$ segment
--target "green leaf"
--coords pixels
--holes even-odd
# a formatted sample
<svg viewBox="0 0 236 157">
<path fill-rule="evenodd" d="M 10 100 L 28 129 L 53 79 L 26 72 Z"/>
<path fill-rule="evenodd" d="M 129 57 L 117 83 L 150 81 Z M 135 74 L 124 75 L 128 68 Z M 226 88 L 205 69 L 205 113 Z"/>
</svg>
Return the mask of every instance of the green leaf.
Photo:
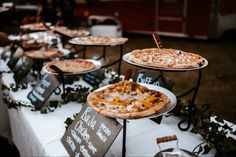
<svg viewBox="0 0 236 157">
<path fill-rule="evenodd" d="M 203 149 L 204 149 L 203 154 L 205 154 L 210 153 L 208 152 L 212 149 L 207 145 L 205 145 Z"/>
<path fill-rule="evenodd" d="M 203 150 L 202 146 L 199 146 L 199 149 L 197 153 L 199 155 Z"/>
<path fill-rule="evenodd" d="M 232 130 L 231 126 L 230 128 L 226 123 L 222 126 L 222 128 L 230 130 Z"/>
<path fill-rule="evenodd" d="M 217 116 L 215 119 L 217 122 L 224 123 L 224 121 L 222 117 Z"/>
</svg>

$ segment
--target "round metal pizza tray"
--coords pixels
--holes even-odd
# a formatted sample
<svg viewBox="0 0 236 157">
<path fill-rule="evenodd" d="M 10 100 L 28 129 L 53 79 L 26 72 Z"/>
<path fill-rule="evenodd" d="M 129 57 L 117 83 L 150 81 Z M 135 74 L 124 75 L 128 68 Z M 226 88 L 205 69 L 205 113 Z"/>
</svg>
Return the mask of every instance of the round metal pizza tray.
<svg viewBox="0 0 236 157">
<path fill-rule="evenodd" d="M 158 114 L 152 115 L 145 117 L 142 118 L 152 118 L 160 116 L 169 112 L 175 107 L 177 103 L 177 99 L 175 95 L 170 91 L 162 87 L 150 84 L 138 83 L 139 84 L 144 86 L 148 88 L 149 89 L 157 91 L 162 93 L 168 96 L 169 100 L 169 103 L 161 110 L 160 110 Z M 112 85 L 108 85 L 103 87 L 102 87 L 94 91 L 99 91 L 107 88 Z M 130 119 L 133 120 L 137 120 L 135 119 Z"/>
<path fill-rule="evenodd" d="M 77 37 L 73 38 L 68 41 L 69 43 L 78 45 L 83 46 L 112 46 L 121 45 L 128 41 L 128 38 L 123 38 L 122 36 L 123 40 L 124 41 L 119 42 L 107 43 L 103 42 L 105 43 L 98 43 L 100 44 L 96 43 L 95 44 L 87 43 L 86 43 L 80 40 L 81 37 Z"/>
<path fill-rule="evenodd" d="M 74 73 L 68 72 L 63 73 L 63 75 L 76 75 L 83 74 L 95 71 L 101 68 L 102 65 L 101 62 L 94 60 L 90 59 L 86 59 L 86 61 L 88 61 L 92 62 L 95 66 L 95 68 L 87 71 L 79 72 Z M 42 69 L 45 73 L 55 75 L 59 75 L 59 73 L 48 71 L 46 67 L 47 67 L 47 63 Z"/>
<path fill-rule="evenodd" d="M 128 63 L 132 65 L 138 66 L 144 68 L 154 70 L 169 71 L 176 72 L 187 71 L 191 71 L 200 69 L 204 68 L 208 65 L 208 61 L 204 58 L 204 63 L 201 67 L 187 68 L 175 69 L 177 68 L 164 68 L 152 66 L 142 65 L 134 62 L 130 60 L 131 55 L 131 51 L 130 53 L 128 53 L 124 55 L 123 56 L 123 60 Z"/>
<path fill-rule="evenodd" d="M 175 107 L 177 103 L 177 99 L 175 95 L 170 91 L 162 87 L 150 84 L 138 83 L 140 84 L 147 87 L 147 88 L 157 91 L 161 92 L 168 96 L 169 100 L 169 102 L 166 106 L 166 107 L 159 111 L 159 113 L 154 115 L 150 115 L 149 117 L 146 118 L 153 118 L 159 116 L 160 116 L 169 112 Z"/>
<path fill-rule="evenodd" d="M 60 56 L 52 57 L 41 58 L 29 56 L 25 54 L 26 52 L 27 54 L 27 50 L 25 53 L 24 51 L 24 54 L 25 56 L 30 58 L 33 59 L 37 59 L 42 60 L 46 59 L 55 58 L 62 57 L 67 55 L 71 52 L 69 50 L 65 49 L 55 49 L 58 50 L 64 53 L 64 54 Z M 30 50 L 33 51 L 41 51 L 39 50 Z"/>
</svg>

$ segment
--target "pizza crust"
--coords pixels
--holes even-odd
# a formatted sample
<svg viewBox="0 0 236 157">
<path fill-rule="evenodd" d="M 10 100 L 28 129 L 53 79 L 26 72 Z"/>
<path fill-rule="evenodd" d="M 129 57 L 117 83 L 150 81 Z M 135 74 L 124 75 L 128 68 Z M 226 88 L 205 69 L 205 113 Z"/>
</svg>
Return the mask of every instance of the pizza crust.
<svg viewBox="0 0 236 157">
<path fill-rule="evenodd" d="M 159 114 L 162 110 L 168 104 L 169 100 L 168 96 L 160 92 L 149 89 L 136 83 L 127 81 L 125 81 L 112 85 L 102 90 L 93 92 L 87 97 L 87 101 L 90 106 L 96 111 L 102 114 L 113 118 L 130 119 L 136 119 L 150 116 Z M 153 99 L 152 101 L 149 99 Z"/>
</svg>

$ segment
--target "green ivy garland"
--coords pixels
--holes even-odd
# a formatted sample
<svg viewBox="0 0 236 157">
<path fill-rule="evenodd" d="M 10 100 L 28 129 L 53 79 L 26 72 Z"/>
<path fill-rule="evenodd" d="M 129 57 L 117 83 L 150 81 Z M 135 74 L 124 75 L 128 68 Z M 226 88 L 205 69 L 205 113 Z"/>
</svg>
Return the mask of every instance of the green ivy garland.
<svg viewBox="0 0 236 157">
<path fill-rule="evenodd" d="M 216 149 L 216 155 L 214 156 L 231 156 L 235 155 L 236 151 L 236 140 L 234 139 L 230 136 L 227 135 L 230 134 L 233 136 L 236 136 L 236 130 L 231 129 L 233 128 L 231 127 L 235 125 L 229 126 L 224 122 L 223 118 L 217 116 L 213 113 L 209 104 L 205 104 L 200 107 L 201 108 L 196 108 L 194 113 L 191 118 L 192 118 L 192 123 L 193 127 L 190 131 L 190 132 L 201 135 L 205 141 L 197 146 L 193 151 L 194 153 L 199 154 L 205 154 L 209 153 L 210 150 L 214 148 Z M 190 101 L 187 101 L 183 99 L 179 101 L 174 110 L 174 115 L 179 116 L 185 119 L 187 118 L 188 114 L 188 106 L 190 105 Z M 211 120 L 214 119 L 215 121 Z"/>
</svg>

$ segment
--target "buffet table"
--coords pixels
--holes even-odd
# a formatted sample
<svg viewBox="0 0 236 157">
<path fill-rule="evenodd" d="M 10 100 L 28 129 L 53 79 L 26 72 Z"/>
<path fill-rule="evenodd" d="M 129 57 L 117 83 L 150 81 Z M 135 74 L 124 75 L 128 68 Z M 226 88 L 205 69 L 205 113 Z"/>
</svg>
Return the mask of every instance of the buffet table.
<svg viewBox="0 0 236 157">
<path fill-rule="evenodd" d="M 12 138 L 19 150 L 21 156 L 68 156 L 67 152 L 63 146 L 60 140 L 65 132 L 65 126 L 64 122 L 67 117 L 73 117 L 73 114 L 77 113 L 82 109 L 82 104 L 70 102 L 69 103 L 61 106 L 54 111 L 47 114 L 42 114 L 38 111 L 33 113 L 30 108 L 22 107 L 18 109 L 9 109 L 9 114 L 12 133 Z M 127 140 L 126 145 L 127 148 L 126 153 L 127 156 L 153 156 L 160 151 L 156 142 L 156 138 L 169 135 L 176 134 L 179 140 L 179 148 L 191 151 L 199 144 L 204 141 L 201 136 L 188 132 L 183 132 L 178 129 L 177 125 L 180 120 L 178 117 L 171 116 L 167 118 L 164 115 L 161 124 L 158 124 L 147 118 L 136 120 L 127 120 L 127 132 L 126 136 Z M 106 156 L 121 156 L 122 152 L 122 131 L 121 131 L 106 154 Z M 31 102 L 26 98 L 31 89 L 29 86 L 29 88 L 15 92 L 10 91 L 9 96 L 16 101 Z M 2 82 L 5 86 L 9 87 L 10 84 L 14 82 L 12 73 L 2 73 Z M 176 147 L 176 142 L 161 143 L 161 148 L 164 149 Z M 84 86 L 88 86 L 85 81 L 80 80 L 80 84 Z M 6 67 L 4 61 L 1 61 L 1 68 Z M 210 154 L 214 155 L 214 151 L 211 151 Z M 53 99 L 54 95 L 52 95 L 50 99 Z"/>
<path fill-rule="evenodd" d="M 0 58 L 0 72 L 2 72 L 1 81 L 6 90 L 2 91 L 8 99 L 4 99 L 6 103 L 10 100 L 15 102 L 19 102 L 24 105 L 19 107 L 16 109 L 8 109 L 12 135 L 12 139 L 19 150 L 21 156 L 70 156 L 60 140 L 64 137 L 66 124 L 64 123 L 68 117 L 72 118 L 75 114 L 80 112 L 83 107 L 82 103 L 70 101 L 62 104 L 54 110 L 48 109 L 48 114 L 42 114 L 38 111 L 32 111 L 32 108 L 25 106 L 33 106 L 31 102 L 37 102 L 32 100 L 32 98 L 27 95 L 31 95 L 32 87 L 25 77 L 24 81 L 28 83 L 26 89 L 15 90 L 11 90 L 11 84 L 16 84 L 11 71 L 7 65 L 8 57 L 5 61 Z M 116 119 L 118 123 L 123 124 L 123 131 L 120 131 L 118 135 L 104 156 L 153 156 L 162 150 L 165 150 L 169 148 L 176 148 L 177 146 L 176 142 L 168 142 L 157 145 L 157 138 L 172 135 L 176 135 L 178 139 L 178 146 L 182 149 L 191 152 L 198 146 L 202 144 L 204 140 L 200 135 L 192 133 L 188 131 L 184 132 L 178 129 L 178 124 L 182 119 L 179 118 L 172 115 L 163 115 L 160 125 L 148 118 L 143 118 L 131 120 Z M 37 69 L 39 75 L 46 73 L 48 77 L 50 75 L 58 75 L 61 80 L 61 86 L 58 80 L 54 79 L 50 82 L 45 83 L 42 89 L 40 85 L 37 92 L 42 93 L 47 90 L 45 87 L 56 82 L 65 95 L 65 87 L 77 85 L 92 88 L 89 84 L 82 80 L 82 76 L 71 85 L 66 84 L 63 77 L 68 74 L 72 76 L 85 74 L 80 71 L 77 73 L 66 71 L 64 71 L 53 64 L 49 66 L 49 67 L 56 71 L 49 73 L 51 72 L 44 68 L 41 72 L 41 67 Z M 166 93 L 169 99 L 166 102 L 167 106 L 148 116 L 160 116 L 160 114 L 163 110 L 168 108 L 168 104 L 171 104 L 171 97 Z M 53 93 L 47 102 L 53 100 L 61 100 L 61 96 L 60 93 Z M 121 47 L 118 72 L 120 69 L 120 65 L 122 57 L 122 46 L 127 40 L 126 38 L 124 42 L 118 43 Z M 216 150 L 212 150 L 205 156 L 214 156 Z M 200 82 L 201 71 L 199 73 L 199 79 L 195 94 L 196 93 Z M 91 69 L 94 71 L 99 69 L 102 65 L 96 66 L 95 64 L 95 69 Z M 44 106 L 47 97 L 41 97 Z M 75 44 L 82 46 L 92 46 L 90 45 L 82 45 L 75 40 Z M 192 127 L 190 121 L 186 128 L 188 129 Z M 104 46 L 104 51 L 106 46 L 115 46 L 113 45 L 95 45 L 98 46 Z M 35 103 L 33 108 L 37 109 L 42 109 L 43 106 L 36 108 Z M 39 83 L 40 79 L 33 78 L 33 80 Z M 206 61 L 201 68 L 205 67 L 207 65 L 207 61 Z M 102 149 L 103 145 L 99 145 L 97 149 Z M 55 90 L 57 86 L 55 85 L 51 91 Z M 236 126 L 232 126 L 233 130 L 236 130 Z M 105 58 L 105 50 L 102 57 Z M 164 113 L 167 114 L 172 108 Z M 128 61 L 125 57 L 122 58 L 126 61 Z M 111 120 L 116 123 L 117 122 L 113 119 Z M 24 67 L 23 64 L 18 66 Z M 195 96 L 192 101 L 194 103 Z M 27 97 L 31 98 L 31 101 L 27 98 Z M 93 136 L 96 132 L 92 132 Z M 71 141 L 67 141 L 68 145 Z M 83 149 L 79 151 L 83 153 Z M 7 54 L 12 54 L 12 51 Z M 38 65 L 37 62 L 33 65 Z M 176 100 L 173 107 L 176 105 Z M 162 69 L 155 69 L 158 70 L 164 70 Z"/>
</svg>

